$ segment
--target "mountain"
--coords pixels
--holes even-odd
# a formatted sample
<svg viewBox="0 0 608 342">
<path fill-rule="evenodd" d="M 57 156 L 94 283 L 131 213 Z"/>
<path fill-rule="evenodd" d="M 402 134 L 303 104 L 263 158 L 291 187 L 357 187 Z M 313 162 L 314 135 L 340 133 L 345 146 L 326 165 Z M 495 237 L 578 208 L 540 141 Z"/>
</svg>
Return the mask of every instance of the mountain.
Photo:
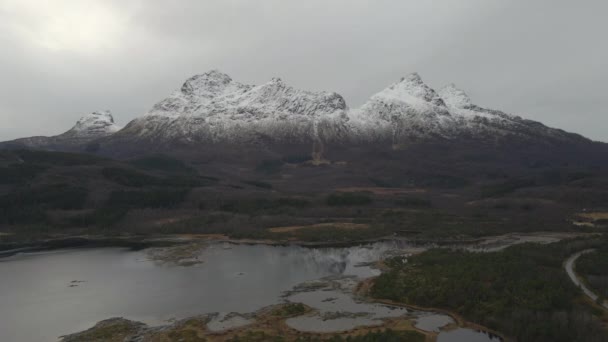
<svg viewBox="0 0 608 342">
<path fill-rule="evenodd" d="M 53 150 L 66 150 L 81 148 L 87 144 L 97 139 L 111 135 L 122 129 L 114 123 L 114 119 L 110 111 L 97 111 L 86 115 L 80 118 L 72 128 L 62 134 L 48 137 L 44 136 L 37 136 L 17 139 L 3 144 L 13 147 L 37 148 Z"/>
<path fill-rule="evenodd" d="M 452 139 L 519 139 L 549 143 L 560 142 L 585 142 L 585 138 L 556 129 L 548 128 L 540 123 L 474 105 L 465 92 L 451 85 L 436 91 L 424 83 L 418 74 L 413 73 L 374 95 L 359 109 L 349 109 L 343 97 L 334 92 L 314 92 L 296 89 L 277 78 L 259 86 L 245 85 L 234 81 L 227 75 L 215 70 L 189 78 L 179 90 L 154 105 L 148 113 L 132 121 L 121 131 L 108 140 L 114 140 L 151 143 L 158 145 L 177 143 L 185 144 L 208 143 L 307 143 L 311 142 L 334 143 L 347 143 L 390 142 L 394 144 L 406 143 L 413 140 Z"/>
<path fill-rule="evenodd" d="M 538 122 L 475 105 L 465 92 L 451 84 L 437 91 L 426 85 L 418 74 L 413 73 L 375 94 L 361 108 L 349 109 L 343 97 L 334 92 L 299 90 L 276 78 L 261 85 L 247 85 L 235 81 L 227 75 L 215 70 L 189 78 L 180 88 L 153 106 L 147 113 L 133 120 L 123 130 L 118 130 L 109 112 L 96 112 L 84 117 L 69 132 L 53 137 L 34 137 L 11 141 L 10 146 L 56 149 L 80 147 L 112 154 L 127 150 L 133 151 L 154 149 L 171 150 L 178 146 L 195 147 L 217 145 L 264 146 L 313 145 L 313 153 L 320 153 L 329 145 L 352 145 L 381 144 L 396 147 L 405 146 L 412 142 L 424 142 L 466 140 L 494 144 L 517 142 L 548 144 L 584 144 L 592 142 L 581 136 L 548 127 Z"/>
<path fill-rule="evenodd" d="M 192 77 L 186 81 L 180 89 L 153 106 L 151 110 L 143 116 L 131 121 L 116 137 L 164 144 L 175 143 L 255 142 L 266 138 L 278 141 L 308 141 L 316 139 L 332 139 L 347 135 L 348 109 L 344 100 L 339 94 L 327 92 L 313 92 L 296 89 L 286 84 L 280 78 L 273 78 L 270 82 L 257 86 L 245 85 L 234 81 L 227 75 L 214 70 L 203 74 Z"/>
<path fill-rule="evenodd" d="M 495 110 L 487 109 L 474 105 L 466 93 L 451 84 L 437 91 L 425 84 L 416 72 L 374 95 L 360 108 L 350 112 L 351 123 L 357 136 L 372 139 L 389 137 L 394 144 L 405 143 L 414 140 L 454 139 L 482 140 L 491 142 L 512 140 L 547 143 L 575 143 L 588 142 L 590 141 L 578 135 L 547 127 L 540 123 L 522 118 Z"/>
<path fill-rule="evenodd" d="M 496 110 L 488 109 L 475 105 L 464 91 L 458 88 L 454 84 L 450 84 L 439 90 L 438 94 L 443 100 L 457 124 L 459 131 L 471 137 L 486 138 L 508 137 L 515 138 L 521 138 L 532 141 L 549 143 L 554 142 L 579 143 L 589 142 L 589 140 L 577 134 L 569 133 L 562 130 L 548 127 L 539 122 L 525 119 Z"/>
<path fill-rule="evenodd" d="M 411 139 L 423 139 L 436 137 L 447 138 L 454 136 L 452 132 L 456 127 L 453 119 L 443 99 L 431 88 L 424 83 L 418 74 L 413 73 L 374 95 L 361 108 L 351 111 L 350 116 L 356 137 L 366 139 L 389 139 L 395 143 Z"/>
</svg>

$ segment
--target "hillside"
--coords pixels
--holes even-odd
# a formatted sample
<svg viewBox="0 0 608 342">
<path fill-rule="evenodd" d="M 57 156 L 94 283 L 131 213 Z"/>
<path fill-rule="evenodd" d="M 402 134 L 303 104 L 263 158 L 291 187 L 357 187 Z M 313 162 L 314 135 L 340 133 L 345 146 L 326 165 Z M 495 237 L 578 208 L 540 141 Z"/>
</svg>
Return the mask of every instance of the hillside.
<svg viewBox="0 0 608 342">
<path fill-rule="evenodd" d="M 377 153 L 382 162 L 359 159 L 360 154 L 346 155 L 339 162 L 317 165 L 308 157 L 288 156 L 262 160 L 251 164 L 224 158 L 215 159 L 207 155 L 184 154 L 179 157 L 155 154 L 120 161 L 81 154 L 19 150 L 0 152 L 0 239 L 5 242 L 80 234 L 141 234 L 146 235 L 188 233 L 224 234 L 236 238 L 296 239 L 314 241 L 348 241 L 400 234 L 404 231 L 415 231 L 417 238 L 469 238 L 513 232 L 549 231 L 604 231 L 602 222 L 581 225 L 583 211 L 608 211 L 608 177 L 604 166 L 595 164 L 551 163 L 531 159 L 535 154 L 523 154 L 523 159 L 502 160 L 486 151 L 477 149 L 450 151 L 447 146 L 427 146 L 420 150 L 402 150 Z M 296 229 L 281 229 L 281 227 L 304 227 Z"/>
</svg>

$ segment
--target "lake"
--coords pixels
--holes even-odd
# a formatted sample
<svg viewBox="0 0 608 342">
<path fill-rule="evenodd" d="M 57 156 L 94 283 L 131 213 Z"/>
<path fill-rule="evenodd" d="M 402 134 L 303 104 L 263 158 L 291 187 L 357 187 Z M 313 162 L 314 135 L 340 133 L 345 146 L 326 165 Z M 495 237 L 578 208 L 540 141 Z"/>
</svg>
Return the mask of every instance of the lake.
<svg viewBox="0 0 608 342">
<path fill-rule="evenodd" d="M 343 293 L 320 294 L 313 292 L 285 294 L 300 284 L 329 277 L 360 279 L 377 275 L 379 271 L 367 265 L 403 247 L 390 243 L 377 243 L 366 246 L 343 248 L 306 248 L 295 246 L 240 245 L 217 243 L 202 248 L 198 254 L 201 264 L 189 268 L 150 260 L 148 252 L 117 248 L 73 249 L 36 253 L 26 253 L 0 259 L 0 341 L 56 341 L 60 336 L 89 328 L 98 321 L 112 317 L 123 317 L 153 325 L 166 324 L 173 320 L 204 313 L 217 313 L 221 316 L 231 312 L 250 313 L 267 306 L 280 303 L 286 300 L 304 302 L 323 312 L 323 305 L 332 305 L 338 310 L 347 312 L 350 308 L 370 312 L 369 316 L 350 320 L 343 318 L 324 324 L 322 331 L 331 331 L 334 327 L 347 328 L 358 325 L 378 324 L 380 319 L 393 316 L 406 309 L 389 308 L 378 304 L 357 303 Z M 291 327 L 305 331 L 316 325 L 314 317 L 290 322 Z M 332 296 L 332 301 L 326 301 L 324 295 Z M 460 341 L 455 339 L 441 339 L 441 341 Z"/>
</svg>

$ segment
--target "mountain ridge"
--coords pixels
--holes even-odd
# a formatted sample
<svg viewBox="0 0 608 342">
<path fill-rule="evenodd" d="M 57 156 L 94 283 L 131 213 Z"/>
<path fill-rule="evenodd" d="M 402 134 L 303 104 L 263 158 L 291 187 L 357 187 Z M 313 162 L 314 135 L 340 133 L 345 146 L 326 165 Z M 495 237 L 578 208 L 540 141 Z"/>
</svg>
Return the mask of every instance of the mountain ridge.
<svg viewBox="0 0 608 342">
<path fill-rule="evenodd" d="M 58 135 L 52 136 L 36 136 L 16 139 L 4 143 L 10 146 L 34 148 L 65 149 L 76 148 L 80 146 L 96 139 L 106 137 L 117 132 L 122 128 L 115 123 L 111 111 L 107 110 L 91 112 L 83 116 L 68 130 Z"/>
<path fill-rule="evenodd" d="M 359 108 L 350 109 L 343 97 L 336 92 L 303 90 L 290 86 L 278 77 L 259 85 L 248 85 L 235 81 L 228 75 L 216 69 L 188 78 L 180 88 L 152 106 L 149 111 L 133 120 L 119 130 L 109 112 L 94 112 L 84 129 L 83 117 L 72 129 L 61 135 L 47 138 L 35 137 L 13 140 L 10 144 L 36 148 L 52 148 L 61 149 L 63 144 L 73 147 L 78 144 L 85 145 L 91 142 L 117 150 L 123 145 L 165 146 L 227 143 L 242 144 L 355 144 L 380 142 L 398 146 L 414 141 L 472 139 L 487 141 L 506 141 L 514 139 L 546 144 L 559 143 L 586 143 L 592 141 L 579 135 L 548 127 L 540 123 L 502 112 L 477 106 L 464 91 L 451 84 L 436 91 L 425 83 L 418 73 L 412 73 L 374 94 Z"/>
</svg>

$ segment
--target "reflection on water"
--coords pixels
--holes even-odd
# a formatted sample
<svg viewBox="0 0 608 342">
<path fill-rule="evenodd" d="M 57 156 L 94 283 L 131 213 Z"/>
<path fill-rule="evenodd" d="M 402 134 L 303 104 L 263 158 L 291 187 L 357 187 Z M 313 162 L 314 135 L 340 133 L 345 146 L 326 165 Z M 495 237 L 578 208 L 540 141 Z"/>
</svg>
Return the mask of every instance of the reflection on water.
<svg viewBox="0 0 608 342">
<path fill-rule="evenodd" d="M 422 330 L 432 332 L 439 332 L 441 328 L 449 324 L 454 323 L 454 321 L 450 316 L 438 314 L 428 314 L 426 315 L 422 315 L 415 320 L 415 327 Z"/>
<path fill-rule="evenodd" d="M 380 304 L 355 301 L 350 295 L 337 291 L 315 291 L 311 292 L 306 292 L 298 293 L 289 297 L 288 300 L 292 302 L 302 303 L 315 308 L 322 312 L 344 312 L 356 314 L 359 313 L 367 313 L 376 318 L 394 317 L 398 317 L 407 313 L 407 309 L 400 307 L 394 307 Z"/>
<path fill-rule="evenodd" d="M 52 341 L 62 335 L 87 329 L 99 321 L 112 317 L 123 317 L 156 326 L 171 320 L 202 314 L 214 313 L 208 326 L 212 330 L 221 330 L 251 323 L 249 317 L 228 312 L 249 313 L 266 306 L 283 302 L 282 295 L 297 285 L 328 277 L 341 280 L 343 286 L 353 288 L 357 279 L 378 275 L 379 271 L 369 266 L 370 262 L 376 261 L 398 250 L 403 253 L 408 246 L 401 242 L 391 242 L 359 247 L 310 249 L 294 246 L 278 247 L 259 245 L 230 245 L 212 244 L 201 250 L 198 258 L 204 262 L 194 267 L 182 267 L 154 262 L 148 259 L 146 251 L 133 251 L 117 248 L 63 250 L 50 252 L 22 254 L 0 259 L 0 341 Z M 305 331 L 339 331 L 362 325 L 377 325 L 382 323 L 382 319 L 410 314 L 419 315 L 400 308 L 356 301 L 348 294 L 335 290 L 315 290 L 317 291 L 288 293 L 288 301 L 305 303 L 317 310 L 316 314 L 287 320 L 290 326 Z M 465 328 L 439 334 L 439 342 L 476 341 L 496 341 L 483 334 Z M 433 330 L 440 324 L 435 318 L 426 323 L 422 317 L 417 323 Z"/>
<path fill-rule="evenodd" d="M 49 341 L 59 336 L 88 328 L 98 321 L 118 316 L 154 324 L 162 324 L 166 320 L 213 312 L 252 312 L 265 306 L 281 302 L 281 294 L 300 283 L 332 275 L 349 275 L 363 277 L 375 275 L 378 271 L 368 267 L 356 267 L 361 263 L 377 260 L 394 246 L 381 243 L 366 247 L 311 249 L 292 246 L 288 247 L 252 246 L 241 245 L 224 248 L 220 245 L 211 245 L 203 250 L 199 257 L 204 263 L 196 267 L 177 267 L 157 264 L 146 259 L 146 253 L 114 248 L 67 250 L 44 253 L 22 254 L 0 260 L 0 341 Z"/>
<path fill-rule="evenodd" d="M 245 317 L 241 315 L 232 313 L 228 314 L 220 313 L 222 314 L 215 314 L 206 325 L 209 330 L 213 332 L 217 332 L 235 328 L 244 326 L 249 324 L 254 321 Z"/>
<path fill-rule="evenodd" d="M 352 329 L 359 326 L 373 326 L 382 324 L 382 318 L 400 317 L 409 312 L 404 308 L 356 301 L 349 295 L 339 291 L 317 290 L 319 291 L 301 292 L 288 297 L 288 301 L 303 303 L 318 310 L 314 315 L 291 318 L 286 321 L 287 325 L 297 330 L 309 332 L 337 332 Z"/>
</svg>

